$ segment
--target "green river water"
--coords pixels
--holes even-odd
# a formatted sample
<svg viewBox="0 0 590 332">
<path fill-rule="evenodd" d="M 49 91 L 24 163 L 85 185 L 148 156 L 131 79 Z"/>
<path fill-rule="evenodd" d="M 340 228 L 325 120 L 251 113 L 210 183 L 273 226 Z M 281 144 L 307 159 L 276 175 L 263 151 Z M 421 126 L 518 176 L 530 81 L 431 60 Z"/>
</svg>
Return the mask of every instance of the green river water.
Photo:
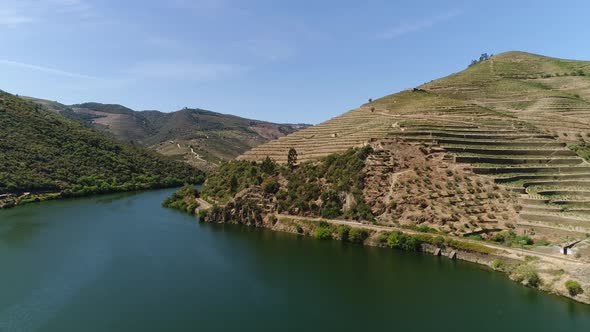
<svg viewBox="0 0 590 332">
<path fill-rule="evenodd" d="M 133 194 L 123 194 L 39 203 L 0 212 L 0 331 L 142 331 L 465 331 L 590 331 L 590 307 L 514 284 L 502 274 L 491 272 L 478 265 L 431 256 L 319 240 L 241 226 L 198 224 L 195 218 L 161 207 L 160 202 L 174 190 L 160 190 Z"/>
</svg>

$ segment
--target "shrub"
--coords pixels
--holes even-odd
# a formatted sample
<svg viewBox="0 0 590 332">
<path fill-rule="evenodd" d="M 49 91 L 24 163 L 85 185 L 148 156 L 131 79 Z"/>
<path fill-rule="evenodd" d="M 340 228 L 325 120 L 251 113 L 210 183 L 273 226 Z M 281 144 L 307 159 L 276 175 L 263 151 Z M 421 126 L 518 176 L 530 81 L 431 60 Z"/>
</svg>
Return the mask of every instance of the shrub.
<svg viewBox="0 0 590 332">
<path fill-rule="evenodd" d="M 377 239 L 378 243 L 382 245 L 387 243 L 388 235 L 387 233 L 380 233 Z"/>
<path fill-rule="evenodd" d="M 440 246 L 444 245 L 445 241 L 445 239 L 443 237 L 439 236 L 435 237 L 434 237 L 432 241 L 432 244 L 436 246 Z"/>
<path fill-rule="evenodd" d="M 407 235 L 399 232 L 394 232 L 389 235 L 386 242 L 388 246 L 392 248 L 399 249 L 407 251 L 419 251 L 421 242 L 418 238 L 411 235 Z"/>
<path fill-rule="evenodd" d="M 536 270 L 532 267 L 526 264 L 521 264 L 523 265 L 518 266 L 515 270 L 511 276 L 515 281 L 522 283 L 528 286 L 536 288 L 541 284 L 541 280 Z"/>
<path fill-rule="evenodd" d="M 505 264 L 503 261 L 496 259 L 492 261 L 491 266 L 494 270 L 502 270 L 504 268 Z"/>
<path fill-rule="evenodd" d="M 402 234 L 398 232 L 394 232 L 390 234 L 387 240 L 387 245 L 392 248 L 401 248 L 401 241 L 402 243 L 401 236 Z"/>
<path fill-rule="evenodd" d="M 280 187 L 279 183 L 275 180 L 269 180 L 265 182 L 264 182 L 262 186 L 263 191 L 269 194 L 275 194 L 279 191 Z"/>
<path fill-rule="evenodd" d="M 533 240 L 528 236 L 524 235 L 526 236 L 519 236 L 515 237 L 515 243 L 521 246 L 527 245 L 531 245 L 533 244 Z"/>
<path fill-rule="evenodd" d="M 357 198 L 357 203 L 346 213 L 346 217 L 351 219 L 358 220 L 374 220 L 374 216 L 370 208 L 364 201 L 361 196 L 361 198 Z"/>
<path fill-rule="evenodd" d="M 348 241 L 351 228 L 348 226 L 344 225 L 340 225 L 337 229 L 337 233 L 340 240 L 343 241 Z"/>
<path fill-rule="evenodd" d="M 572 280 L 568 280 L 567 282 L 566 280 L 565 286 L 571 296 L 576 296 L 583 293 L 583 290 L 580 284 L 576 281 Z"/>
<path fill-rule="evenodd" d="M 349 237 L 348 235 L 349 242 L 360 244 L 362 244 L 368 237 L 368 231 L 364 229 L 356 228 L 352 228 L 349 232 Z"/>
<path fill-rule="evenodd" d="M 543 238 L 538 240 L 537 240 L 533 243 L 537 246 L 549 246 L 551 244 L 547 239 Z"/>
<path fill-rule="evenodd" d="M 331 219 L 337 218 L 341 215 L 341 211 L 340 207 L 338 203 L 333 201 L 329 201 L 323 205 L 321 209 L 321 214 L 322 218 Z"/>
<path fill-rule="evenodd" d="M 331 232 L 329 228 L 320 226 L 321 227 L 317 227 L 314 232 L 314 236 L 318 239 L 323 240 L 328 240 L 332 238 Z"/>
</svg>

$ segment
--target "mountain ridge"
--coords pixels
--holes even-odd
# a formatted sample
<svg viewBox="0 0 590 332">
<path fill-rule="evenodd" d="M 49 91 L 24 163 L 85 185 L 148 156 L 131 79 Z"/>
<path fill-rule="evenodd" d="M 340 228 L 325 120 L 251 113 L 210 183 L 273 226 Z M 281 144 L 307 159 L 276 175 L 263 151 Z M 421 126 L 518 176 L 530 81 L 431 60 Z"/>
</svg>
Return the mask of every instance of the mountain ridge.
<svg viewBox="0 0 590 332">
<path fill-rule="evenodd" d="M 0 195 L 16 195 L 26 193 L 50 193 L 66 196 L 72 196 L 119 191 L 175 186 L 186 182 L 195 183 L 203 180 L 203 173 L 186 164 L 175 161 L 160 155 L 114 139 L 78 122 L 53 113 L 38 105 L 0 90 L 0 130 L 3 134 L 0 138 Z"/>
<path fill-rule="evenodd" d="M 93 102 L 69 105 L 31 97 L 23 97 L 46 107 L 50 110 L 109 134 L 118 139 L 147 147 L 165 155 L 171 156 L 207 170 L 222 160 L 232 159 L 253 147 L 309 126 L 304 124 L 280 124 L 259 120 L 253 120 L 230 114 L 224 114 L 197 108 L 185 108 L 181 110 L 167 113 L 153 110 L 136 111 L 118 104 L 105 104 Z"/>
</svg>

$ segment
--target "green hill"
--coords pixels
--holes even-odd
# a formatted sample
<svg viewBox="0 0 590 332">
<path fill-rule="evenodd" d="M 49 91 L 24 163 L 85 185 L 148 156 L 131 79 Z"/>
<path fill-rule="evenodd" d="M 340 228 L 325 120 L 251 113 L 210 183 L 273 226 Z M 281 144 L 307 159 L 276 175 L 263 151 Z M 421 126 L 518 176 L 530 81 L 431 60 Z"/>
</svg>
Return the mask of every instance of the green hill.
<svg viewBox="0 0 590 332">
<path fill-rule="evenodd" d="M 254 120 L 198 109 L 190 109 L 186 108 L 177 112 L 165 113 L 157 111 L 135 111 L 120 105 L 112 104 L 86 103 L 69 106 L 50 101 L 27 97 L 28 99 L 45 107 L 52 111 L 109 134 L 122 141 L 131 142 L 153 149 L 162 154 L 167 155 L 199 167 L 209 168 L 213 163 L 234 158 L 255 146 L 289 134 L 308 126 L 304 125 L 278 124 Z"/>
<path fill-rule="evenodd" d="M 325 122 L 256 147 L 211 174 L 204 185 L 202 198 L 216 205 L 199 211 L 202 220 L 213 222 L 232 222 L 313 236 L 319 239 L 350 241 L 353 228 L 362 227 L 366 233 L 352 242 L 412 250 L 429 250 L 486 264 L 508 273 L 512 279 L 530 286 L 571 297 L 565 286 L 569 279 L 579 281 L 586 290 L 590 285 L 590 162 L 590 62 L 557 59 L 521 52 L 508 52 L 477 62 L 463 71 L 402 92 L 380 98 Z M 496 255 L 493 261 L 480 260 L 491 253 Z M 589 303 L 589 296 L 575 298 Z"/>
<path fill-rule="evenodd" d="M 187 165 L 131 145 L 120 142 L 86 126 L 53 113 L 38 105 L 7 93 L 0 91 L 0 177 L 0 194 L 30 192 L 34 193 L 57 192 L 66 195 L 78 195 L 179 185 L 185 182 L 195 182 L 202 181 L 203 176 L 201 172 Z"/>
<path fill-rule="evenodd" d="M 286 163 L 289 148 L 296 148 L 300 162 L 311 161 L 354 147 L 372 144 L 377 152 L 369 168 L 376 175 L 367 177 L 371 182 L 366 184 L 365 198 L 380 221 L 398 223 L 432 222 L 434 227 L 458 233 L 469 234 L 474 228 L 506 228 L 498 216 L 506 213 L 508 224 L 515 222 L 517 229 L 522 232 L 552 239 L 583 238 L 590 232 L 590 165 L 587 160 L 590 155 L 590 127 L 590 62 L 558 59 L 522 52 L 506 52 L 475 64 L 460 72 L 422 85 L 416 88 L 380 98 L 335 118 L 255 148 L 242 155 L 238 159 L 262 161 L 268 156 L 279 162 Z M 418 165 L 411 158 L 396 165 L 388 165 L 389 161 L 402 151 L 407 143 L 423 147 L 432 153 L 428 158 L 452 163 L 447 167 L 460 168 L 478 178 L 477 183 L 493 182 L 516 193 L 514 208 L 495 199 L 485 203 L 497 190 L 481 193 L 482 187 L 462 180 L 463 175 L 452 180 L 430 174 L 429 182 L 418 186 L 425 179 L 403 180 Z M 433 202 L 427 210 L 418 208 L 421 201 Z M 392 172 L 405 172 L 404 177 L 392 176 Z M 379 168 L 390 171 L 383 173 Z"/>
<path fill-rule="evenodd" d="M 471 123 L 486 117 L 521 120 L 563 141 L 578 141 L 580 137 L 588 139 L 590 131 L 590 62 L 558 59 L 522 52 L 507 52 L 472 66 L 463 71 L 425 84 L 415 88 L 381 98 L 315 126 L 253 149 L 244 154 L 243 159 L 262 160 L 268 155 L 279 161 L 286 162 L 287 151 L 291 147 L 297 148 L 301 160 L 314 159 L 335 152 L 343 151 L 350 147 L 361 145 L 371 139 L 389 137 L 407 124 L 414 122 L 425 122 L 430 118 L 432 123 L 437 123 L 439 119 L 446 123 L 464 119 Z"/>
</svg>

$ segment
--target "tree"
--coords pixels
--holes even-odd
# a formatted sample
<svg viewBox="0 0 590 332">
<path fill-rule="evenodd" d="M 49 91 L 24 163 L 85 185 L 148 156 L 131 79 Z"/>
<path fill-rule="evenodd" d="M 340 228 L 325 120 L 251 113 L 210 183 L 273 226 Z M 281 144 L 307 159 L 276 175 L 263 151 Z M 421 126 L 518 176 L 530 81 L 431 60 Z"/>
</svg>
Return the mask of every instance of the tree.
<svg viewBox="0 0 590 332">
<path fill-rule="evenodd" d="M 479 62 L 481 62 L 485 61 L 489 59 L 489 55 L 487 53 L 483 53 L 483 55 L 482 53 L 479 59 Z"/>
<path fill-rule="evenodd" d="M 292 169 L 296 166 L 295 165 L 297 162 L 298 155 L 296 150 L 294 149 L 296 148 L 290 148 L 288 154 L 288 159 L 287 163 L 289 168 Z"/>
<path fill-rule="evenodd" d="M 266 174 L 273 175 L 275 172 L 276 167 L 276 163 L 269 157 L 267 156 L 261 164 L 261 171 Z"/>
<path fill-rule="evenodd" d="M 232 175 L 231 179 L 230 177 L 230 190 L 233 194 L 234 193 L 237 191 L 238 187 L 238 180 L 236 176 L 235 175 Z"/>
<path fill-rule="evenodd" d="M 372 103 L 373 99 L 371 98 L 369 98 L 368 102 L 369 100 L 369 103 Z"/>
<path fill-rule="evenodd" d="M 484 53 L 480 55 L 479 59 L 473 60 L 471 62 L 469 66 L 470 67 L 477 64 L 490 59 L 493 57 L 493 54 Z"/>
</svg>

